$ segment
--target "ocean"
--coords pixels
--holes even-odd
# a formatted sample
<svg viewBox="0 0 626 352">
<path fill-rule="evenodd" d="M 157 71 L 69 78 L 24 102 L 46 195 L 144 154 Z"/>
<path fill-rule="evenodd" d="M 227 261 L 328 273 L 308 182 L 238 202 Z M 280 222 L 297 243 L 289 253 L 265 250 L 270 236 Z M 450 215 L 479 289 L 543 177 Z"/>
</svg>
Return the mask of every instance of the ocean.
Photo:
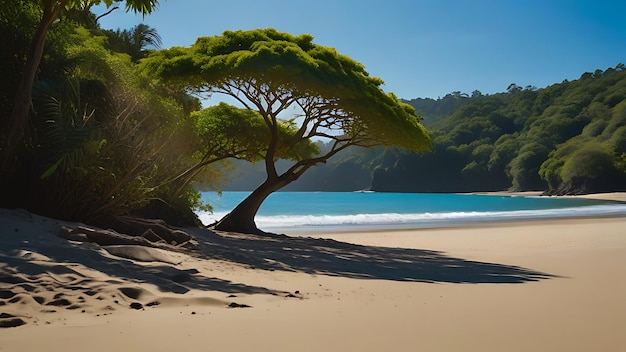
<svg viewBox="0 0 626 352">
<path fill-rule="evenodd" d="M 366 192 L 274 192 L 264 203 L 257 214 L 256 223 L 259 228 L 268 231 L 277 232 L 290 230 L 301 232 L 399 229 L 445 227 L 508 220 L 542 219 L 572 217 L 611 216 L 626 216 L 626 203 L 590 199 L 522 196 L 436 193 L 388 193 Z M 214 207 L 213 213 L 197 212 L 203 224 L 211 224 L 225 215 L 250 193 L 248 192 L 223 192 L 220 197 L 217 193 L 207 192 L 202 194 L 203 199 Z"/>
</svg>

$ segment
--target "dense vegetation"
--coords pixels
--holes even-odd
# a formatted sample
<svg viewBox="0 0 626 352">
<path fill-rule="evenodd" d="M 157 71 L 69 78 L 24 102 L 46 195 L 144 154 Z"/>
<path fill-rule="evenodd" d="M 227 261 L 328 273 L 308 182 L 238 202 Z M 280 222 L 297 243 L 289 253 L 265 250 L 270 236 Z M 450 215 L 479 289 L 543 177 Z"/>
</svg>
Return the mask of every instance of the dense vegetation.
<svg viewBox="0 0 626 352">
<path fill-rule="evenodd" d="M 407 101 L 424 117 L 424 123 L 433 132 L 434 152 L 421 155 L 393 149 L 383 149 L 349 152 L 312 171 L 311 178 L 304 178 L 290 190 L 355 190 L 369 188 L 379 191 L 412 192 L 455 192 L 509 190 L 540 190 L 550 194 L 570 194 L 626 190 L 626 69 L 622 63 L 616 67 L 583 74 L 578 80 L 566 81 L 540 89 L 531 86 L 523 87 L 511 84 L 506 92 L 486 96 L 475 90 L 471 95 L 455 92 L 438 99 L 419 98 Z M 245 184 L 236 180 L 226 187 L 245 189 Z"/>
<path fill-rule="evenodd" d="M 197 149 L 198 139 L 189 113 L 200 108 L 199 100 L 160 84 L 139 72 L 133 61 L 135 52 L 117 52 L 112 43 L 127 43 L 126 48 L 136 47 L 133 37 L 121 32 L 105 31 L 98 28 L 93 14 L 86 8 L 76 8 L 51 25 L 46 39 L 42 58 L 33 84 L 31 106 L 28 123 L 22 130 L 23 138 L 15 146 L 16 154 L 9 157 L 4 153 L 1 188 L 1 206 L 22 207 L 38 213 L 63 219 L 100 223 L 105 222 L 113 216 L 138 211 L 158 203 L 169 204 L 168 209 L 178 209 L 177 219 L 185 219 L 184 210 L 199 205 L 198 196 L 188 187 L 179 187 L 176 177 L 194 163 L 193 155 Z M 0 50 L 0 65 L 3 79 L 0 106 L 2 117 L 0 133 L 4 147 L 11 127 L 11 112 L 19 81 L 25 69 L 31 39 L 44 10 L 34 1 L 1 0 L 0 31 L 4 42 Z M 135 27 L 149 37 L 155 39 L 144 27 Z M 145 50 L 150 40 L 139 43 Z M 191 215 L 186 222 L 194 222 Z"/>
<path fill-rule="evenodd" d="M 398 156 L 394 163 L 382 165 L 374 171 L 373 188 L 382 190 L 425 191 L 468 191 L 509 189 L 514 190 L 543 190 L 551 194 L 573 194 L 626 189 L 626 71 L 621 63 L 614 68 L 583 74 L 577 81 L 566 81 L 541 89 L 530 87 L 522 88 L 512 83 L 507 92 L 488 96 L 475 94 L 471 97 L 457 97 L 468 102 L 448 116 L 434 123 L 435 135 L 435 153 L 419 156 L 397 151 L 387 151 Z"/>
<path fill-rule="evenodd" d="M 155 29 L 142 25 L 122 30 L 102 30 L 86 2 L 76 1 L 71 9 L 57 12 L 58 19 L 50 22 L 32 86 L 27 123 L 18 132 L 19 142 L 7 149 L 8 134 L 16 129 L 11 117 L 26 69 L 32 40 L 45 12 L 40 5 L 53 1 L 0 0 L 0 39 L 0 111 L 1 161 L 0 206 L 24 208 L 58 218 L 101 224 L 122 213 L 157 216 L 178 224 L 194 224 L 193 208 L 201 206 L 197 189 L 254 189 L 267 177 L 268 160 L 306 155 L 335 155 L 325 163 L 300 174 L 298 182 L 287 185 L 284 190 L 319 190 L 340 191 L 365 189 L 408 192 L 450 192 L 492 190 L 543 190 L 551 194 L 564 194 L 626 190 L 626 70 L 623 64 L 540 89 L 512 84 L 506 92 L 490 95 L 454 92 L 440 99 L 419 98 L 406 101 L 424 118 L 423 123 L 432 131 L 433 153 L 419 154 L 391 147 L 338 149 L 337 141 L 299 144 L 303 150 L 283 151 L 281 143 L 300 133 L 290 121 L 282 121 L 268 131 L 262 119 L 270 115 L 236 110 L 226 106 L 202 109 L 199 99 L 189 94 L 189 87 L 152 75 L 138 63 L 159 49 L 160 39 Z M 309 36 L 292 37 L 283 33 L 274 33 L 294 39 L 292 43 L 266 44 L 257 53 L 272 58 L 284 44 L 287 52 L 311 51 L 321 58 L 348 66 L 368 78 L 361 65 L 311 43 Z M 351 124 L 352 132 L 368 131 L 360 136 L 393 135 L 393 125 L 374 119 Z M 393 107 L 403 107 L 400 116 L 416 116 L 393 96 L 379 96 Z M 266 139 L 276 134 L 279 152 L 268 158 Z M 229 157 L 249 161 L 267 159 L 264 166 L 222 162 Z M 351 101 L 348 108 L 362 115 L 375 107 Z M 275 160 L 276 176 L 290 170 L 288 160 Z M 370 93 L 378 93 L 378 81 L 372 77 Z M 148 0 L 127 2 L 133 5 L 158 3 Z M 362 139 L 354 145 L 376 145 Z M 339 96 L 320 94 L 331 102 Z M 308 167 L 325 160 L 313 158 Z M 319 87 L 303 86 L 309 93 Z M 273 57 L 282 62 L 288 57 Z M 392 139 L 381 144 L 394 144 Z"/>
<path fill-rule="evenodd" d="M 142 61 L 141 66 L 172 84 L 178 84 L 185 90 L 197 93 L 222 94 L 238 101 L 244 108 L 230 108 L 224 104 L 204 109 L 210 113 L 198 115 L 208 122 L 206 143 L 213 146 L 233 145 L 230 157 L 252 161 L 261 160 L 265 170 L 265 178 L 248 196 L 214 226 L 217 230 L 251 233 L 258 232 L 254 219 L 259 208 L 268 196 L 297 180 L 311 168 L 352 147 L 394 146 L 415 152 L 430 151 L 430 138 L 414 108 L 381 89 L 382 80 L 369 74 L 361 64 L 329 47 L 316 44 L 310 34 L 292 35 L 269 28 L 244 31 L 225 31 L 221 36 L 201 37 L 189 48 L 176 47 L 156 52 Z M 323 151 L 317 148 L 313 142 L 317 137 L 330 141 Z M 276 163 L 280 159 L 293 161 L 283 170 L 279 171 Z M 224 130 L 230 133 L 211 133 Z"/>
<path fill-rule="evenodd" d="M 50 1 L 0 0 L 3 10 L 0 27 L 6 45 L 0 49 L 0 66 L 6 69 L 1 104 L 0 147 L 1 207 L 21 207 L 48 216 L 105 225 L 125 214 L 165 217 L 176 224 L 193 224 L 195 219 L 191 210 L 201 205 L 194 185 L 211 183 L 220 172 L 211 165 L 224 159 L 264 160 L 266 175 L 264 183 L 216 226 L 235 231 L 255 231 L 254 214 L 267 195 L 298 179 L 305 171 L 352 146 L 397 146 L 408 150 L 421 151 L 430 149 L 430 138 L 414 108 L 381 89 L 382 80 L 369 76 L 362 65 L 330 48 L 314 44 L 312 35 L 295 36 L 272 29 L 245 31 L 227 31 L 221 36 L 199 38 L 192 47 L 159 50 L 160 38 L 154 29 L 141 24 L 129 30 L 106 31 L 100 28 L 89 6 L 102 2 L 108 5 L 124 2 L 127 10 L 145 13 L 152 11 L 158 0 Z M 238 100 L 244 109 L 223 104 L 203 109 L 195 95 L 207 92 L 227 94 Z M 291 158 L 295 163 L 280 172 L 274 162 Z M 333 141 L 321 149 L 310 139 L 321 137 Z M 278 116 L 289 108 L 297 109 L 299 116 Z"/>
</svg>

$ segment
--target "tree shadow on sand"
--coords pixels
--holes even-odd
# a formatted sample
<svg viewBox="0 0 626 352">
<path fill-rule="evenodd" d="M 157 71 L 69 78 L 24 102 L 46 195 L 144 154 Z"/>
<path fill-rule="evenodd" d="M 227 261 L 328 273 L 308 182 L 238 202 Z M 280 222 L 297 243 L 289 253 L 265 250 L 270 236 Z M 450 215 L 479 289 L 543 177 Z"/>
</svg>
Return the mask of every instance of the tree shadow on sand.
<svg viewBox="0 0 626 352">
<path fill-rule="evenodd" d="M 325 239 L 268 234 L 262 236 L 227 233 L 218 233 L 205 230 L 194 232 L 200 243 L 201 252 L 213 258 L 244 264 L 254 268 L 265 270 L 280 270 L 361 279 L 373 279 L 433 283 L 522 283 L 552 278 L 557 276 L 516 266 L 467 260 L 448 256 L 443 252 L 430 250 L 380 247 L 351 244 L 329 239 Z"/>
<path fill-rule="evenodd" d="M 187 253 L 203 259 L 216 259 L 234 263 L 260 270 L 285 271 L 359 279 L 369 279 L 432 283 L 523 283 L 553 278 L 557 276 L 516 266 L 467 260 L 450 256 L 440 251 L 356 245 L 333 240 L 267 234 L 263 236 L 213 232 L 205 229 L 188 230 L 197 242 L 196 250 Z M 154 262 L 147 265 L 138 263 L 132 260 L 105 255 L 103 247 L 90 243 L 69 242 L 51 233 L 43 233 L 38 237 L 26 241 L 17 236 L 3 236 L 3 246 L 0 250 L 0 295 L 3 302 L 17 293 L 17 285 L 26 289 L 37 283 L 46 285 L 51 278 L 55 283 L 47 288 L 74 290 L 90 294 L 96 286 L 102 289 L 109 284 L 126 285 L 133 282 L 154 284 L 163 292 L 183 294 L 193 289 L 222 292 L 232 294 L 262 294 L 281 295 L 285 292 L 209 276 L 189 266 L 163 262 Z M 94 278 L 84 275 L 76 264 L 105 273 L 114 279 L 110 282 L 94 282 Z M 33 259 L 29 253 L 38 253 L 50 259 Z M 48 278 L 41 278 L 44 273 Z"/>
<path fill-rule="evenodd" d="M 51 234 L 46 234 L 44 241 L 12 241 L 16 244 L 9 244 L 0 249 L 0 292 L 4 284 L 30 285 L 42 281 L 50 281 L 49 288 L 91 291 L 94 285 L 102 286 L 89 277 L 84 275 L 78 265 L 101 272 L 113 278 L 103 284 L 116 284 L 149 283 L 157 286 L 161 292 L 183 294 L 193 289 L 208 291 L 216 291 L 233 294 L 282 294 L 282 292 L 263 287 L 234 282 L 226 279 L 201 275 L 199 270 L 192 268 L 184 268 L 175 264 L 160 262 L 152 262 L 148 264 L 140 264 L 128 259 L 108 255 L 96 245 L 89 243 L 72 243 Z M 34 260 L 27 254 L 32 252 L 47 256 L 45 260 Z M 39 277 L 43 274 L 50 276 L 53 280 L 43 280 Z"/>
</svg>

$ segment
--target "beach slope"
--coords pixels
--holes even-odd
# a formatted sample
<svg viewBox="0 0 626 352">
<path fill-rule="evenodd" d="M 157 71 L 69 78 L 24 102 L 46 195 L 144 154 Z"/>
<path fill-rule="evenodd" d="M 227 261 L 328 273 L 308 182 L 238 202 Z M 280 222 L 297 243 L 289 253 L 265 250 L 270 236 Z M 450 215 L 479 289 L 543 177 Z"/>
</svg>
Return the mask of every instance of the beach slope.
<svg viewBox="0 0 626 352">
<path fill-rule="evenodd" d="M 57 234 L 60 226 L 75 226 L 16 210 L 0 210 L 0 322 L 8 328 L 0 329 L 0 351 L 132 351 L 201 350 L 230 351 L 252 350 L 257 351 L 379 351 L 383 350 L 406 351 L 626 351 L 626 275 L 622 272 L 626 265 L 626 218 L 530 221 L 461 228 L 328 234 L 314 236 L 277 236 L 263 237 L 198 230 L 193 251 L 129 246 L 110 247 L 62 239 Z"/>
</svg>

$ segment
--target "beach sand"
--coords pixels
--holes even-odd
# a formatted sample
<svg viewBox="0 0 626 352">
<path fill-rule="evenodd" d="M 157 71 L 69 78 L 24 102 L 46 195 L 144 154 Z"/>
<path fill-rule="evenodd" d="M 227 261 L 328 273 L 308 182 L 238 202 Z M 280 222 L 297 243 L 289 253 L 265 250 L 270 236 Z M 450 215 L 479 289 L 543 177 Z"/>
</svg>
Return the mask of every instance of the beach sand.
<svg viewBox="0 0 626 352">
<path fill-rule="evenodd" d="M 59 226 L 67 224 L 16 210 L 0 210 L 0 324 L 21 326 L 0 329 L 0 351 L 246 351 L 626 351 L 626 219 L 618 218 L 529 221 L 456 228 L 350 233 L 264 237 L 197 231 L 198 249 L 194 255 L 154 248 L 128 246 L 109 250 L 94 244 L 67 241 L 56 236 Z"/>
</svg>

